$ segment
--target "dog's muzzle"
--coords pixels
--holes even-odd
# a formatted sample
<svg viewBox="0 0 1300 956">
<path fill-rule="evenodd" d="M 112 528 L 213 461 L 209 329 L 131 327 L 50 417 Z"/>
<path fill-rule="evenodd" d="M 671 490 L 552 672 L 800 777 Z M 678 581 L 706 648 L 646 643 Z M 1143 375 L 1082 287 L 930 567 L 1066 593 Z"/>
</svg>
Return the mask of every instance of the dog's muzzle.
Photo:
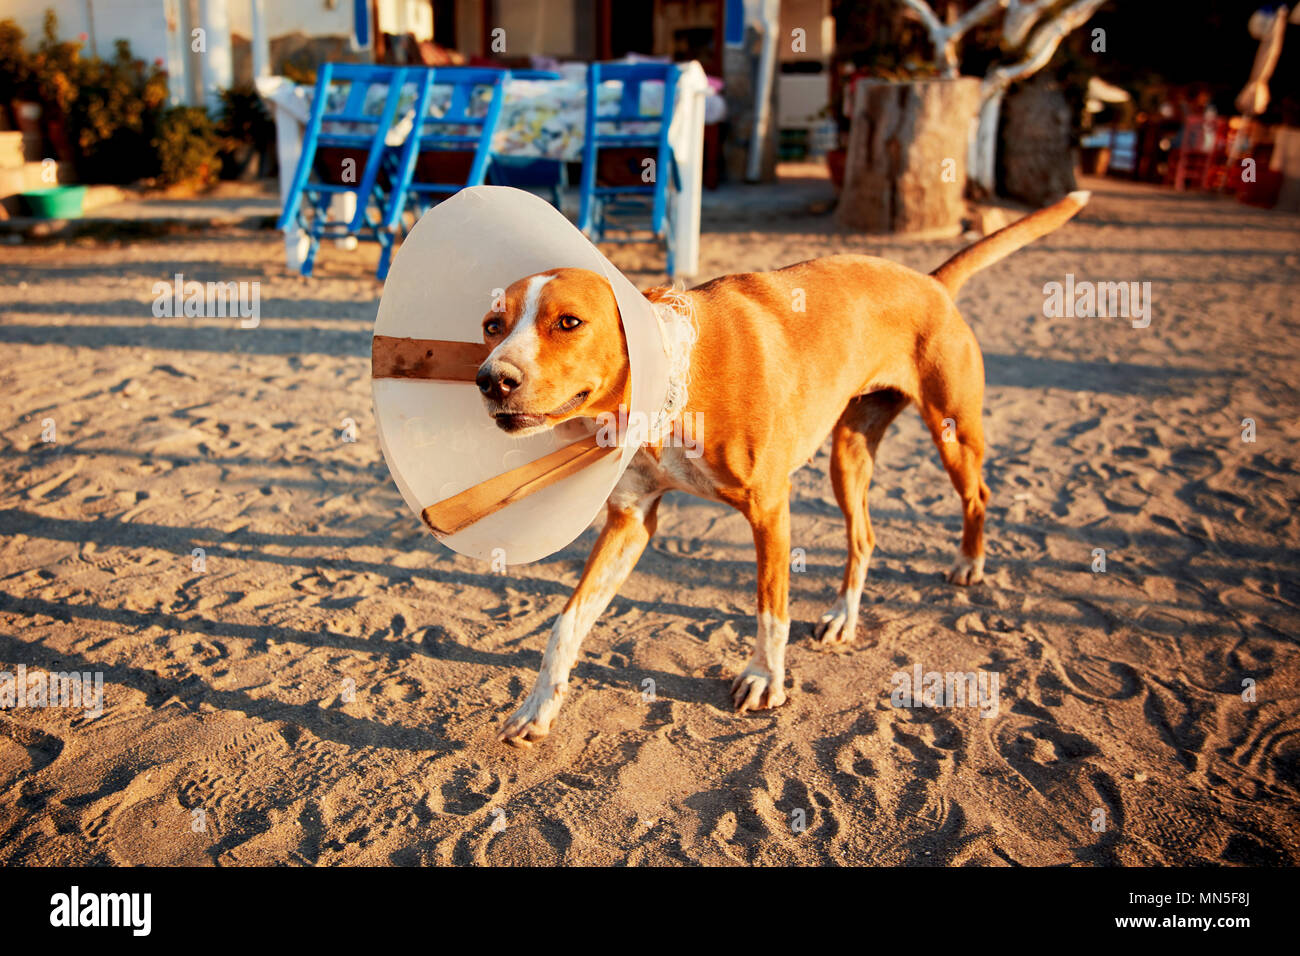
<svg viewBox="0 0 1300 956">
<path fill-rule="evenodd" d="M 489 400 L 496 403 L 504 402 L 506 398 L 522 384 L 524 376 L 522 371 L 511 363 L 500 360 L 489 360 L 480 367 L 475 380 L 482 395 Z"/>
</svg>

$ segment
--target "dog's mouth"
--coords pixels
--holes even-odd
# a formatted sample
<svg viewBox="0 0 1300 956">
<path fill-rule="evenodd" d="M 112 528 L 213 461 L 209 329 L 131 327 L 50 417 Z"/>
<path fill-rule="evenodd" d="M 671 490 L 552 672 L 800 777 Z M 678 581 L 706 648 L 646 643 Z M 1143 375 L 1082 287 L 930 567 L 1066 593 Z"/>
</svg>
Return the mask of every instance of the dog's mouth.
<svg viewBox="0 0 1300 956">
<path fill-rule="evenodd" d="M 590 396 L 590 390 L 582 390 L 560 406 L 546 413 L 520 413 L 505 411 L 495 412 L 492 416 L 498 427 L 507 432 L 513 433 L 540 428 L 580 406 Z"/>
</svg>

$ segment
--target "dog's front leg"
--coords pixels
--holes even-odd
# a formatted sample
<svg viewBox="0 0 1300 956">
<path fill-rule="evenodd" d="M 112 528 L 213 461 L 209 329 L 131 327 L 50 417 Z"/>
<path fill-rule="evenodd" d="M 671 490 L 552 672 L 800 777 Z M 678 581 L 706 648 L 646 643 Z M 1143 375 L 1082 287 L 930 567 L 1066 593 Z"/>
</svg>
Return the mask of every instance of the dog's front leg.
<svg viewBox="0 0 1300 956">
<path fill-rule="evenodd" d="M 659 498 L 658 494 L 630 502 L 612 498 L 608 506 L 606 523 L 587 561 L 579 583 L 554 624 L 538 677 L 532 692 L 499 733 L 499 739 L 516 746 L 526 747 L 546 736 L 567 692 L 569 674 L 576 661 L 581 642 L 629 575 L 655 530 Z"/>
<path fill-rule="evenodd" d="M 785 670 L 785 651 L 789 633 L 788 609 L 790 520 L 787 488 L 778 504 L 752 510 L 745 515 L 751 524 L 756 546 L 757 572 L 757 631 L 753 653 L 745 668 L 732 684 L 733 704 L 739 713 L 780 706 L 786 699 L 784 688 Z"/>
</svg>

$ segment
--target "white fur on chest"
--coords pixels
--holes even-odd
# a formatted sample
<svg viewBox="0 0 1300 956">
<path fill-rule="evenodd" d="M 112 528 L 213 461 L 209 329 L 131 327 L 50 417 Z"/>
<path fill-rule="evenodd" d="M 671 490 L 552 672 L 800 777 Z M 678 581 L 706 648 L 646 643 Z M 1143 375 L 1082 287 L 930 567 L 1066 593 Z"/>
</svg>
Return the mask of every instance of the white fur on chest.
<svg viewBox="0 0 1300 956">
<path fill-rule="evenodd" d="M 616 486 L 609 499 L 611 504 L 618 508 L 633 508 L 649 497 L 657 497 L 667 490 L 678 490 L 711 500 L 719 500 L 714 481 L 702 457 L 688 457 L 684 448 L 664 447 L 658 461 L 643 449 L 638 453 Z"/>
</svg>

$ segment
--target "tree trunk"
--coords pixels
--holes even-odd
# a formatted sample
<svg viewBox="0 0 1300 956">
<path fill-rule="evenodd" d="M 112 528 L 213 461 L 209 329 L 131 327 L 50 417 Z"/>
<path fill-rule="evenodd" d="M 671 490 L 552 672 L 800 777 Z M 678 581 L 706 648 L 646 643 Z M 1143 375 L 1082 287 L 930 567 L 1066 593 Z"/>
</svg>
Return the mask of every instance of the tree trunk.
<svg viewBox="0 0 1300 956">
<path fill-rule="evenodd" d="M 972 78 L 899 82 L 868 80 L 857 84 L 851 123 L 844 185 L 837 211 L 837 222 L 845 228 L 871 232 L 895 232 L 956 235 L 961 229 L 969 134 L 979 100 L 980 80 Z"/>
<path fill-rule="evenodd" d="M 1056 85 L 1048 82 L 1036 81 L 1007 96 L 1004 108 L 999 164 L 1004 194 L 1037 207 L 1050 202 L 1077 188 L 1071 139 L 1071 110 L 1068 100 Z"/>
</svg>

